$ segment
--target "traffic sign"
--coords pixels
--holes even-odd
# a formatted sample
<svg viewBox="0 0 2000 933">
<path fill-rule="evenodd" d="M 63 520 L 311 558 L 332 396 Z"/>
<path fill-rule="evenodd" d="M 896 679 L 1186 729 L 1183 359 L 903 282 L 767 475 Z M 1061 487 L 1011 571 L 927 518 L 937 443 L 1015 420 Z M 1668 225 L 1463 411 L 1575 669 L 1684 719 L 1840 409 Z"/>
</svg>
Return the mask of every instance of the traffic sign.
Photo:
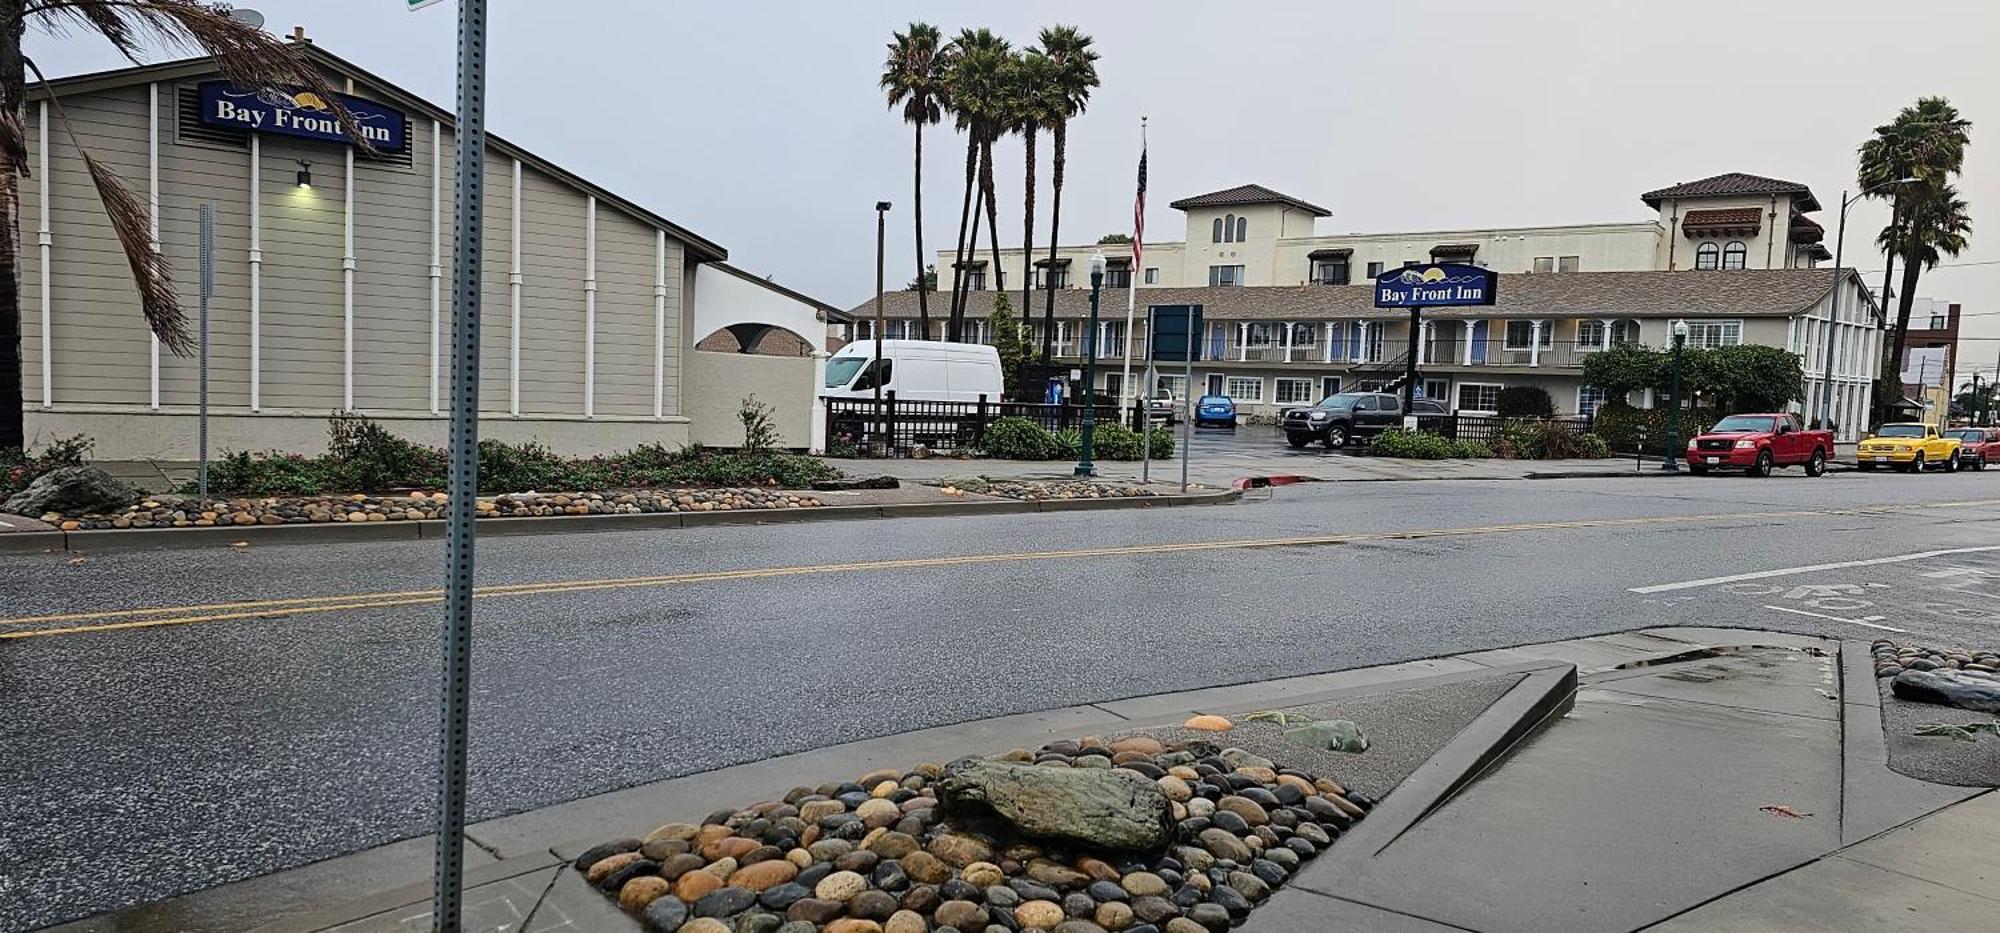
<svg viewBox="0 0 2000 933">
<path fill-rule="evenodd" d="M 1203 305 L 1149 305 L 1149 351 L 1152 361 L 1191 362 L 1200 359 L 1200 334 L 1202 327 Z"/>
<path fill-rule="evenodd" d="M 408 10 L 413 12 L 438 3 L 443 0 L 406 0 Z"/>
</svg>

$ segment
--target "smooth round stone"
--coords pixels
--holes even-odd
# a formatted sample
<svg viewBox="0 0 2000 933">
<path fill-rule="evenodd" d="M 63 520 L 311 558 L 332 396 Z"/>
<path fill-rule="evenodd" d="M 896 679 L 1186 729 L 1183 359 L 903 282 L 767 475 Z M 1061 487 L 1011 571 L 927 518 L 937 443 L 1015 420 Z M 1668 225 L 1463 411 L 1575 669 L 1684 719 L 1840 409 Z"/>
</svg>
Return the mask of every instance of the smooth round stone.
<svg viewBox="0 0 2000 933">
<path fill-rule="evenodd" d="M 1240 787 L 1237 794 L 1267 809 L 1283 805 L 1282 801 L 1270 790 L 1260 785 Z"/>
<path fill-rule="evenodd" d="M 890 831 L 869 842 L 866 848 L 883 859 L 900 859 L 918 850 L 921 846 L 912 835 L 897 831 Z"/>
<path fill-rule="evenodd" d="M 816 861 L 832 862 L 854 850 L 853 844 L 845 840 L 823 838 L 806 847 L 808 851 Z"/>
<path fill-rule="evenodd" d="M 586 849 L 572 862 L 572 867 L 580 871 L 586 871 L 597 863 L 615 855 L 638 851 L 642 846 L 644 841 L 636 838 L 626 838 L 605 843 Z"/>
<path fill-rule="evenodd" d="M 1184 803 L 1191 818 L 1208 818 L 1215 812 L 1215 805 L 1213 801 L 1199 797 L 1194 797 Z"/>
<path fill-rule="evenodd" d="M 934 885 L 917 885 L 905 892 L 900 900 L 901 908 L 929 916 L 943 900 Z"/>
<path fill-rule="evenodd" d="M 685 902 L 696 903 L 702 898 L 724 886 L 724 881 L 714 874 L 706 871 L 692 871 L 683 875 L 675 883 L 675 895 Z"/>
<path fill-rule="evenodd" d="M 1229 813 L 1241 817 L 1243 821 L 1252 826 L 1263 825 L 1269 821 L 1269 814 L 1264 806 L 1243 795 L 1229 795 L 1217 801 L 1218 817 L 1223 813 Z"/>
<path fill-rule="evenodd" d="M 1153 896 L 1166 896 L 1171 890 L 1170 886 L 1158 875 L 1148 872 L 1136 872 L 1124 876 L 1120 884 L 1123 890 L 1134 897 Z"/>
<path fill-rule="evenodd" d="M 717 918 L 704 918 L 691 919 L 686 925 L 681 928 L 681 933 L 733 933 L 728 925 Z"/>
<path fill-rule="evenodd" d="M 1209 905 L 1218 905 L 1226 910 L 1230 917 L 1246 916 L 1251 908 L 1250 902 L 1239 892 L 1225 884 L 1218 884 L 1209 893 Z"/>
<path fill-rule="evenodd" d="M 1173 892 L 1169 899 L 1179 907 L 1185 909 L 1203 901 L 1206 895 L 1204 890 L 1193 885 L 1185 885 Z"/>
<path fill-rule="evenodd" d="M 939 886 L 940 894 L 948 900 L 964 900 L 978 902 L 982 897 L 982 893 L 979 889 L 960 878 L 951 878 Z"/>
<path fill-rule="evenodd" d="M 1097 903 L 1087 894 L 1080 892 L 1070 892 L 1063 897 L 1062 904 L 1063 912 L 1067 917 L 1080 919 L 1093 917 Z"/>
<path fill-rule="evenodd" d="M 793 921 L 804 921 L 816 924 L 823 924 L 840 915 L 845 907 L 843 902 L 817 898 L 803 898 L 790 905 L 786 912 L 787 919 Z"/>
<path fill-rule="evenodd" d="M 909 886 L 909 878 L 899 862 L 891 860 L 880 862 L 876 867 L 871 876 L 874 885 L 884 891 L 897 892 Z"/>
<path fill-rule="evenodd" d="M 898 910 L 883 925 L 883 933 L 929 933 L 929 924 L 921 914 L 911 910 Z"/>
<path fill-rule="evenodd" d="M 1018 893 L 1024 900 L 1045 900 L 1054 901 L 1059 897 L 1058 893 L 1053 889 L 1022 878 L 1015 878 L 1008 881 L 1008 886 Z"/>
<path fill-rule="evenodd" d="M 1358 793 L 1351 793 L 1347 795 L 1347 800 L 1364 811 L 1372 810 L 1375 806 L 1375 801 L 1371 797 Z"/>
<path fill-rule="evenodd" d="M 592 885 L 601 885 L 608 876 L 643 858 L 638 852 L 623 852 L 604 857 L 590 864 L 585 873 L 585 880 Z"/>
<path fill-rule="evenodd" d="M 802 868 L 793 881 L 810 889 L 814 887 L 823 879 L 833 873 L 834 869 L 829 862 L 818 862 Z"/>
<path fill-rule="evenodd" d="M 1094 900 L 1100 902 L 1124 902 L 1129 900 L 1130 896 L 1129 892 L 1120 884 L 1107 881 L 1094 881 L 1087 888 L 1088 895 Z"/>
<path fill-rule="evenodd" d="M 836 871 L 849 871 L 865 875 L 873 870 L 882 858 L 874 852 L 863 849 L 859 849 L 845 854 L 833 861 Z"/>
<path fill-rule="evenodd" d="M 1235 835 L 1247 834 L 1251 828 L 1249 821 L 1240 814 L 1231 810 L 1221 809 L 1219 804 L 1218 809 L 1209 819 L 1212 826 Z"/>
<path fill-rule="evenodd" d="M 936 856 L 924 851 L 916 851 L 898 860 L 906 874 L 915 881 L 923 884 L 934 885 L 944 882 L 952 877 L 952 869 Z"/>
<path fill-rule="evenodd" d="M 847 912 L 854 917 L 876 921 L 885 921 L 899 909 L 900 905 L 896 896 L 888 892 L 879 890 L 866 890 L 855 895 L 847 904 Z"/>
<path fill-rule="evenodd" d="M 1264 857 L 1290 872 L 1296 870 L 1301 861 L 1298 853 L 1284 846 L 1269 849 L 1264 853 Z"/>
<path fill-rule="evenodd" d="M 1124 933 L 1162 933 L 1159 927 L 1150 923 L 1138 923 L 1128 927 Z"/>
<path fill-rule="evenodd" d="M 1118 901 L 1108 901 L 1097 905 L 1093 918 L 1097 925 L 1114 933 L 1124 930 L 1132 925 L 1135 918 L 1129 905 Z"/>
<path fill-rule="evenodd" d="M 984 900 L 991 905 L 1010 909 L 1022 902 L 1023 898 L 1015 889 L 1002 884 L 995 884 L 984 889 Z"/>
<path fill-rule="evenodd" d="M 1233 917 L 1241 915 L 1223 905 L 1214 903 L 1196 905 L 1190 909 L 1186 918 L 1198 924 L 1208 933 L 1224 933 L 1230 928 Z M 1243 911 L 1247 913 L 1248 905 L 1246 904 Z M 1231 889 L 1224 888 L 1219 890 L 1227 891 Z"/>
<path fill-rule="evenodd" d="M 1106 933 L 1105 929 L 1088 918 L 1070 918 L 1057 925 L 1052 933 Z"/>
<path fill-rule="evenodd" d="M 782 859 L 771 859 L 744 866 L 732 874 L 729 880 L 732 885 L 748 889 L 754 892 L 762 892 L 772 887 L 790 882 L 798 875 L 798 867 Z"/>
<path fill-rule="evenodd" d="M 1287 808 L 1279 808 L 1269 812 L 1270 825 L 1282 829 L 1290 829 L 1296 827 L 1302 820 L 1294 810 Z"/>
<path fill-rule="evenodd" d="M 648 933 L 675 933 L 688 921 L 689 913 L 687 905 L 676 897 L 662 897 L 649 903 L 642 914 L 642 920 Z"/>
<path fill-rule="evenodd" d="M 1119 768 L 1133 771 L 1156 780 L 1166 775 L 1165 769 L 1147 761 L 1139 761 L 1135 760 L 1118 764 Z"/>
<path fill-rule="evenodd" d="M 1065 919 L 1063 908 L 1055 902 L 1042 900 L 1025 901 L 1013 909 L 1013 916 L 1022 927 L 1030 929 L 1050 930 Z"/>
<path fill-rule="evenodd" d="M 719 918 L 734 915 L 747 909 L 756 902 L 757 893 L 741 887 L 729 886 L 713 891 L 699 899 L 695 905 L 695 912 L 698 916 Z"/>
<path fill-rule="evenodd" d="M 938 905 L 933 915 L 935 922 L 940 925 L 954 927 L 962 931 L 971 930 L 983 930 L 989 915 L 984 907 L 974 902 L 962 900 L 948 900 Z"/>
<path fill-rule="evenodd" d="M 759 910 L 752 910 L 736 917 L 732 933 L 774 933 L 787 922 L 782 917 Z"/>
<path fill-rule="evenodd" d="M 1267 859 L 1260 858 L 1253 861 L 1250 866 L 1250 872 L 1268 885 L 1275 887 L 1283 884 L 1289 874 L 1283 867 Z"/>
<path fill-rule="evenodd" d="M 974 862 L 960 871 L 960 878 L 970 884 L 982 889 L 1002 884 L 1006 877 L 998 865 L 988 862 Z"/>
<path fill-rule="evenodd" d="M 784 911 L 797 901 L 811 895 L 811 890 L 797 883 L 787 882 L 766 889 L 758 896 L 758 903 L 765 908 L 777 911 Z"/>
<path fill-rule="evenodd" d="M 845 902 L 868 887 L 868 882 L 863 876 L 852 871 L 836 871 L 820 881 L 814 888 L 814 896 L 822 900 Z"/>
<path fill-rule="evenodd" d="M 1181 908 L 1165 898 L 1148 896 L 1135 899 L 1130 906 L 1137 918 L 1147 923 L 1156 924 L 1163 923 L 1169 918 L 1181 915 Z"/>
<path fill-rule="evenodd" d="M 1246 872 L 1239 871 L 1230 873 L 1228 885 L 1251 902 L 1261 901 L 1271 893 L 1271 886 L 1256 875 Z"/>
<path fill-rule="evenodd" d="M 1283 848 L 1292 852 L 1301 859 L 1313 857 L 1317 855 L 1319 847 L 1299 835 L 1284 841 Z"/>
<path fill-rule="evenodd" d="M 688 852 L 688 840 L 673 838 L 659 838 L 646 843 L 640 850 L 643 857 L 664 863 L 668 861 L 674 856 Z"/>
<path fill-rule="evenodd" d="M 1271 792 L 1275 800 L 1282 805 L 1291 806 L 1300 804 L 1306 795 L 1305 791 L 1296 784 L 1287 782 L 1281 782 Z"/>
</svg>

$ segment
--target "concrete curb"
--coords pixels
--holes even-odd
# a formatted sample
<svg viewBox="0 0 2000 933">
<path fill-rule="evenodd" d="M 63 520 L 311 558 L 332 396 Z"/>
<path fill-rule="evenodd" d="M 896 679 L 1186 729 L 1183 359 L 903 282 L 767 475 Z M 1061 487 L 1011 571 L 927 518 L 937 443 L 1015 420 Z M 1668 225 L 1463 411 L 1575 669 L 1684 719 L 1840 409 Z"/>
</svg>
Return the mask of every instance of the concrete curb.
<svg viewBox="0 0 2000 933">
<path fill-rule="evenodd" d="M 953 517 L 1125 509 L 1147 509 L 1227 504 L 1241 498 L 1240 489 L 1216 492 L 1093 499 L 1020 500 L 838 505 L 796 509 L 749 509 L 737 511 L 649 513 L 480 519 L 479 535 L 522 535 L 692 528 L 721 525 L 776 524 L 892 518 Z M 0 533 L 0 554 L 181 548 L 212 546 L 294 544 L 443 539 L 446 523 L 437 520 L 182 528 Z"/>
</svg>

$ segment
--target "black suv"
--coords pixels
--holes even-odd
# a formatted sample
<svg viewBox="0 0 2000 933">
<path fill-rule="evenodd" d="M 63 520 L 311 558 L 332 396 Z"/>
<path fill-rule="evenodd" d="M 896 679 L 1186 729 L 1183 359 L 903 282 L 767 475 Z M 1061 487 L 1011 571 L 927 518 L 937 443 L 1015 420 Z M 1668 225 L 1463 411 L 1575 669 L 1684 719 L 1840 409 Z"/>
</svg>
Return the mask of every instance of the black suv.
<svg viewBox="0 0 2000 933">
<path fill-rule="evenodd" d="M 1340 449 L 1359 439 L 1369 438 L 1387 428 L 1400 426 L 1404 415 L 1401 396 L 1395 393 L 1341 393 L 1330 396 L 1311 408 L 1289 409 L 1282 414 L 1281 425 L 1291 448 L 1303 448 L 1316 439 L 1330 449 Z M 1444 415 L 1450 413 L 1442 403 L 1431 399 L 1416 399 L 1413 413 L 1419 415 Z"/>
</svg>

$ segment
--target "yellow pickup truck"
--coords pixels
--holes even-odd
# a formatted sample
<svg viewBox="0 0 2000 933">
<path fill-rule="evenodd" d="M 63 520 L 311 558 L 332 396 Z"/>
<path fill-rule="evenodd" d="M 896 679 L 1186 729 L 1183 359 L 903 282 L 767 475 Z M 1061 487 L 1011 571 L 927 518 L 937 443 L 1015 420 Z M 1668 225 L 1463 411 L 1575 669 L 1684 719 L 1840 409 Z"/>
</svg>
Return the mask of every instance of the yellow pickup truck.
<svg viewBox="0 0 2000 933">
<path fill-rule="evenodd" d="M 1883 425 L 1873 434 L 1863 439 L 1857 446 L 1857 467 L 1863 471 L 1870 471 L 1883 464 L 1904 472 L 1920 472 L 1930 466 L 1954 473 L 1959 465 L 1958 449 L 1961 442 L 1955 438 L 1942 436 L 1935 425 L 1916 423 L 1892 423 Z"/>
</svg>

